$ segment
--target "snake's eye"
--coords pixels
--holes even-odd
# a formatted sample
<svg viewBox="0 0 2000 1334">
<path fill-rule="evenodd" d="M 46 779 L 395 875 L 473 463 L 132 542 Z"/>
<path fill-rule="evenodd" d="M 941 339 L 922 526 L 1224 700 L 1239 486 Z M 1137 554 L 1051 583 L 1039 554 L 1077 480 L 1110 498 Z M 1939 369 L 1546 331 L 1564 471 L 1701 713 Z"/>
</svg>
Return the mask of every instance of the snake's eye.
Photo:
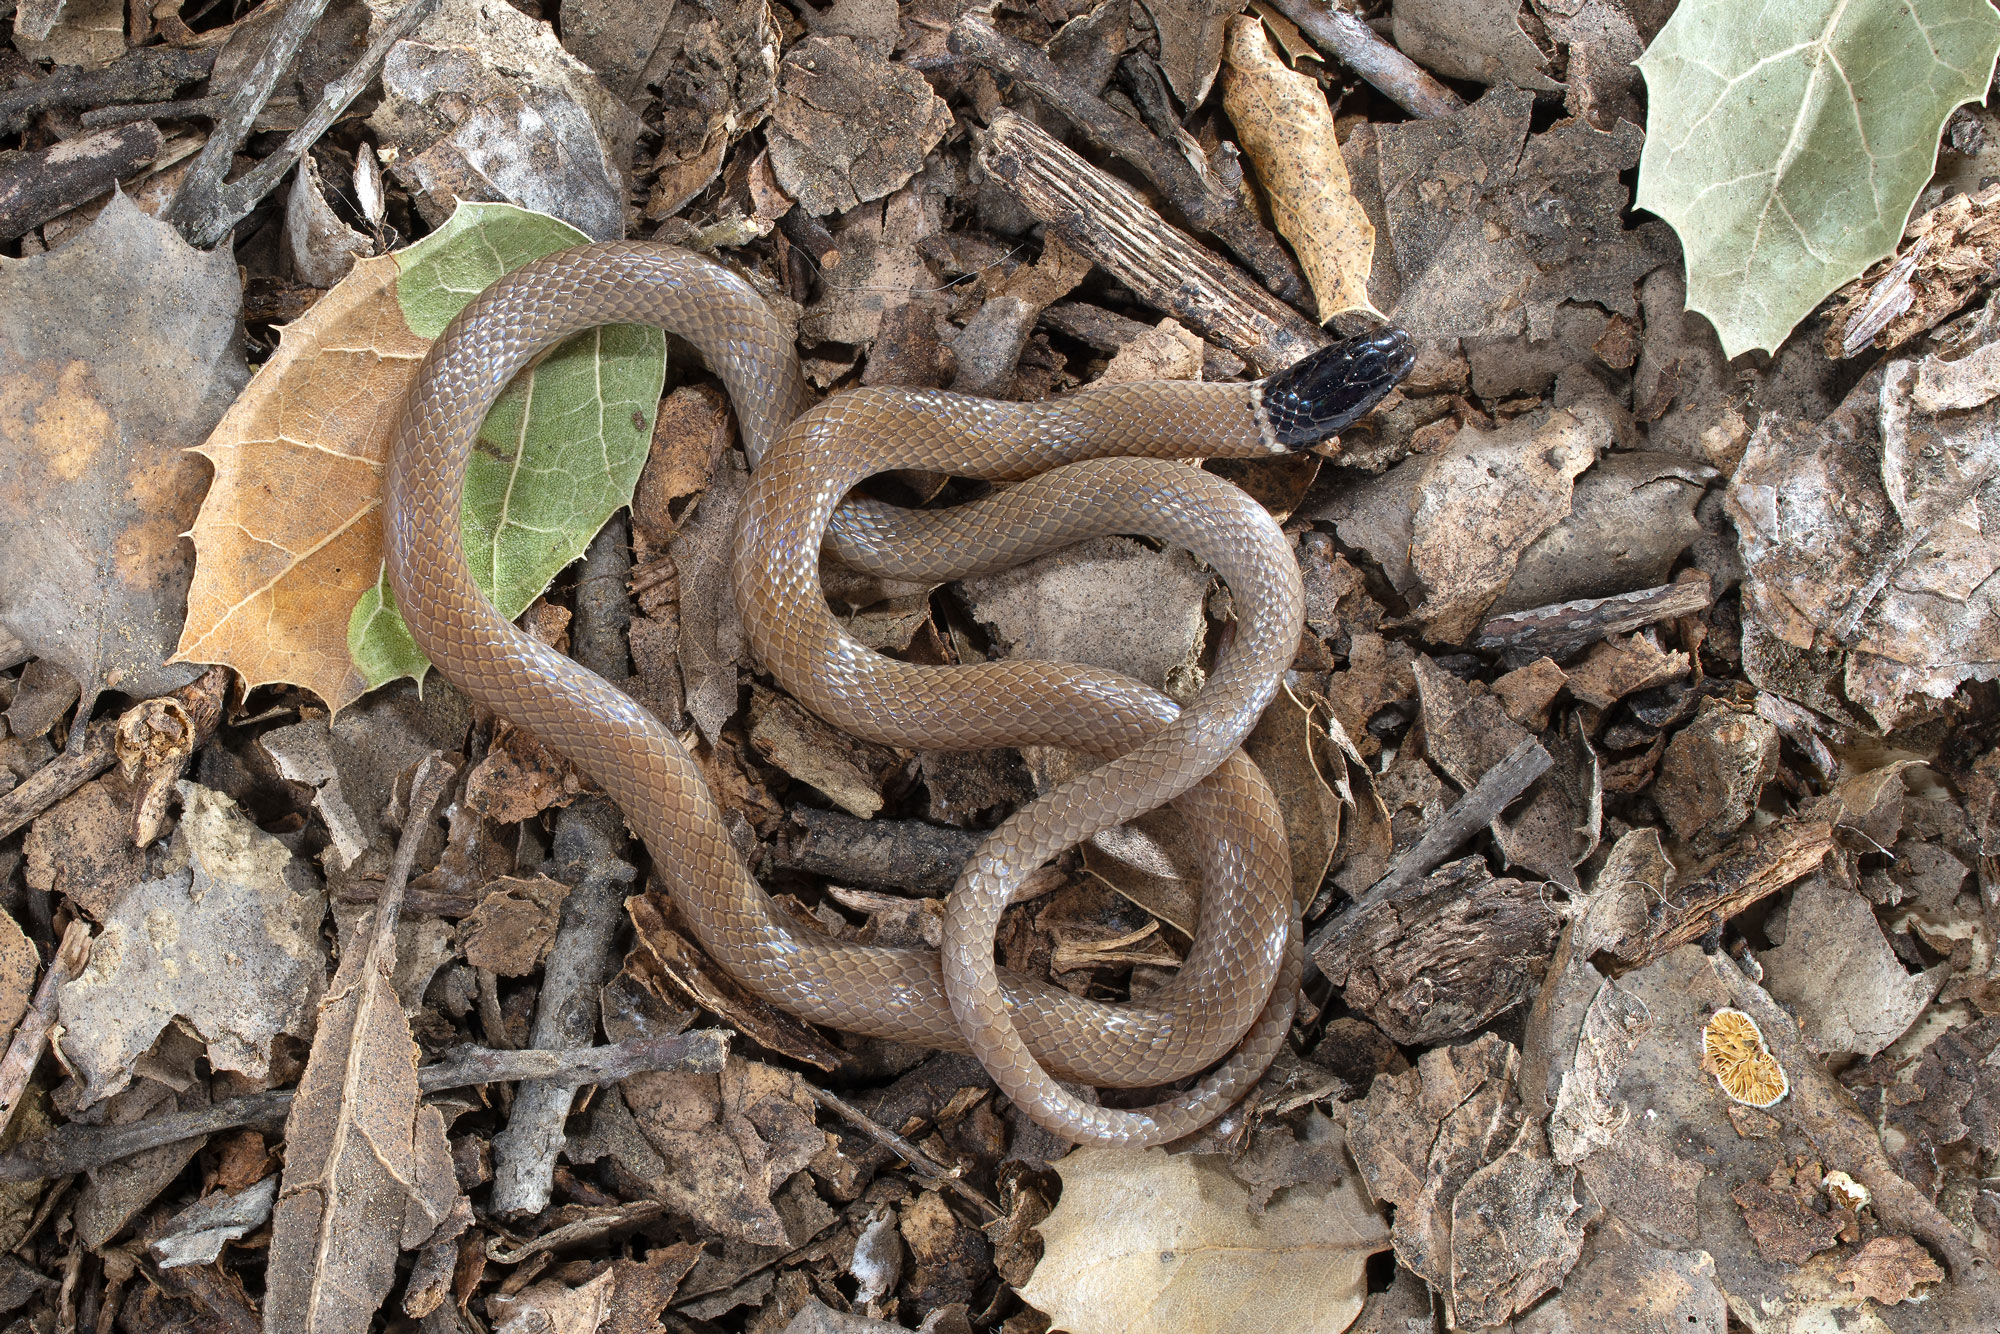
<svg viewBox="0 0 2000 1334">
<path fill-rule="evenodd" d="M 1415 348 L 1408 334 L 1397 326 L 1385 326 L 1377 330 L 1343 339 L 1263 381 L 1262 402 L 1279 446 L 1289 449 L 1306 447 L 1340 431 L 1366 413 L 1408 374 L 1415 360 Z"/>
</svg>

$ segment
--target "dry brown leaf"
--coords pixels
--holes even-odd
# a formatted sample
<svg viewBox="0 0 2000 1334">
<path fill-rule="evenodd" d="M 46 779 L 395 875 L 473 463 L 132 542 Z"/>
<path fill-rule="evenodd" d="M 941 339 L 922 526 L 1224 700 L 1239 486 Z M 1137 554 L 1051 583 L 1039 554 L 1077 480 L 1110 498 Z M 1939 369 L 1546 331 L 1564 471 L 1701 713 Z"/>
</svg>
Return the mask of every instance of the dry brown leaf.
<svg viewBox="0 0 2000 1334">
<path fill-rule="evenodd" d="M 286 1160 L 279 1200 L 274 1208 L 264 1313 L 268 1334 L 363 1334 L 394 1280 L 398 1252 L 427 1242 L 449 1210 L 455 1184 L 441 1117 L 435 1108 L 418 1109 L 417 1050 L 407 1017 L 390 981 L 396 954 L 394 925 L 409 864 L 404 861 L 378 906 L 365 946 L 344 956 L 320 1012 L 317 1035 L 286 1124 Z M 448 772 L 435 758 L 420 768 L 413 784 L 411 821 L 427 821 Z"/>
<path fill-rule="evenodd" d="M 36 986 L 40 969 L 38 953 L 11 915 L 0 909 L 0 1047 L 4 1046 L 27 1009 Z"/>
<path fill-rule="evenodd" d="M 87 968 L 59 990 L 65 1057 L 85 1083 L 85 1103 L 95 1102 L 128 1085 L 136 1063 L 170 1025 L 205 1040 L 210 1064 L 258 1079 L 269 1073 L 273 1041 L 282 1033 L 301 1040 L 311 1031 L 313 1006 L 324 977 L 325 948 L 319 931 L 326 898 L 279 839 L 257 828 L 229 797 L 191 783 L 182 783 L 183 814 L 172 849 L 181 869 L 133 887 L 112 906 Z"/>
<path fill-rule="evenodd" d="M 1045 1254 L 1020 1296 L 1073 1334 L 1197 1334 L 1262 1327 L 1302 1334 L 1337 1334 L 1351 1323 L 1366 1299 L 1366 1258 L 1389 1245 L 1387 1228 L 1353 1176 L 1337 1185 L 1306 1182 L 1283 1191 L 1260 1213 L 1251 1212 L 1251 1192 L 1217 1155 L 1168 1155 L 1164 1150 L 1078 1148 L 1054 1165 L 1064 1182 L 1061 1202 L 1040 1226 Z"/>
<path fill-rule="evenodd" d="M 485 898 L 460 924 L 460 941 L 467 962 L 502 976 L 525 976 L 539 967 L 554 939 L 559 913 L 570 887 L 545 875 L 528 878 L 506 877 L 489 886 Z"/>
<path fill-rule="evenodd" d="M 1294 896 L 1302 909 L 1309 904 L 1324 878 L 1338 841 L 1341 824 L 1341 803 L 1320 770 L 1322 748 L 1340 757 L 1325 740 L 1326 728 L 1316 708 L 1301 703 L 1288 689 L 1282 689 L 1244 742 L 1244 749 L 1271 783 L 1283 813 L 1292 863 Z"/>
<path fill-rule="evenodd" d="M 1890 1305 L 1911 1300 L 1916 1285 L 1943 1281 L 1945 1273 L 1921 1245 L 1908 1236 L 1881 1236 L 1871 1240 L 1836 1273 L 1836 1280 L 1852 1285 L 1856 1294 Z"/>
<path fill-rule="evenodd" d="M 614 1270 L 608 1268 L 590 1281 L 574 1288 L 557 1281 L 539 1282 L 512 1296 L 497 1295 L 488 1299 L 488 1309 L 495 1321 L 495 1334 L 595 1334 L 609 1317 L 617 1280 Z"/>
<path fill-rule="evenodd" d="M 199 253 L 120 194 L 83 234 L 55 253 L 0 265 L 0 459 L 0 628 L 61 667 L 82 686 L 81 717 L 104 688 L 147 697 L 192 681 L 199 668 L 165 665 L 184 608 L 191 553 L 182 538 L 201 500 L 205 469 L 185 452 L 208 432 L 246 380 L 240 331 L 241 289 L 228 252 Z"/>
<path fill-rule="evenodd" d="M 199 451 L 215 466 L 215 480 L 192 531 L 202 561 L 176 657 L 228 664 L 250 685 L 283 682 L 305 685 L 336 711 L 352 703 L 367 687 L 348 650 L 349 617 L 364 593 L 375 587 L 381 566 L 381 470 L 404 391 L 429 343 L 407 327 L 396 298 L 398 263 L 387 256 L 358 262 L 349 276 L 285 332 L 279 349 Z"/>
<path fill-rule="evenodd" d="M 1352 192 L 1331 109 L 1316 80 L 1288 68 L 1272 47 L 1261 20 L 1239 14 L 1228 26 L 1223 83 L 1224 107 L 1267 195 L 1276 227 L 1291 244 L 1314 291 L 1321 322 L 1347 310 L 1380 314 L 1369 300 L 1366 285 L 1374 260 L 1375 229 Z"/>
</svg>

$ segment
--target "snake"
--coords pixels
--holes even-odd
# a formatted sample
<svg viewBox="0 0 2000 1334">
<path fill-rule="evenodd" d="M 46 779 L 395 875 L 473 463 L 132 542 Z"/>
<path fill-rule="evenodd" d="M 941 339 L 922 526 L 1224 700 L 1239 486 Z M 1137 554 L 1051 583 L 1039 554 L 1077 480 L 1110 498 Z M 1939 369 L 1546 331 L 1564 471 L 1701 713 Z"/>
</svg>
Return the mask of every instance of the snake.
<svg viewBox="0 0 2000 1334">
<path fill-rule="evenodd" d="M 713 259 L 658 242 L 580 244 L 520 266 L 476 295 L 433 343 L 416 371 L 391 439 L 384 488 L 384 573 L 412 638 L 440 673 L 471 700 L 567 757 L 619 806 L 700 946 L 752 994 L 804 1020 L 867 1037 L 974 1055 L 1008 1099 L 1045 1129 L 1079 1144 L 1162 1145 L 1202 1129 L 1253 1087 L 1288 1038 L 1302 969 L 1302 936 L 1278 800 L 1239 746 L 1277 690 L 1302 633 L 1303 595 L 1290 543 L 1266 509 L 1228 482 L 1181 459 L 1273 457 L 1317 444 L 1360 418 L 1410 371 L 1411 340 L 1392 325 L 1340 340 L 1261 381 L 1104 383 L 1033 404 L 931 390 L 860 386 L 815 404 L 787 325 L 748 279 Z M 606 324 L 651 324 L 690 342 L 728 392 L 750 471 L 730 568 L 734 594 L 755 662 L 811 712 L 864 740 L 933 750 L 1052 745 L 1102 762 L 1025 804 L 986 836 L 947 899 L 938 950 L 842 939 L 807 925 L 772 900 L 734 845 L 722 811 L 682 738 L 622 690 L 511 623 L 473 582 L 459 530 L 466 465 L 486 413 L 513 377 L 565 337 Z M 1223 577 L 1235 619 L 1202 689 L 1185 708 L 1151 686 L 1099 668 L 1018 658 L 935 667 L 902 662 L 856 642 L 832 616 L 819 581 L 824 557 L 888 578 L 935 582 L 1003 570 L 1094 535 L 1127 534 L 1185 548 Z M 1033 893 L 1032 871 L 1067 848 L 1170 801 L 1186 821 L 1204 885 L 1195 933 L 1174 979 L 1147 996 L 1110 1004 L 996 965 L 993 941 L 1005 908 Z M 868 477 L 903 468 L 992 483 L 978 500 L 933 510 L 897 507 L 854 493 Z M 1109 1106 L 1086 1089 L 1154 1088 L 1193 1081 L 1143 1106 Z"/>
</svg>

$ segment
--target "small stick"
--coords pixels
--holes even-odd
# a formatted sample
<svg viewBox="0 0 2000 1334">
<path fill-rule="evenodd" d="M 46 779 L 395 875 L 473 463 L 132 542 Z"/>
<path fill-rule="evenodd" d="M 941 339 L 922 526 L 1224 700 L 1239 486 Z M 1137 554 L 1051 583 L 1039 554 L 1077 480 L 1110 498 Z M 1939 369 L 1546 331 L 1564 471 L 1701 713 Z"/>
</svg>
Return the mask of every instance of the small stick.
<svg viewBox="0 0 2000 1334">
<path fill-rule="evenodd" d="M 260 80 L 296 10 L 311 10 L 303 25 L 308 30 L 329 0 L 293 0 L 277 23 L 272 42 L 205 146 L 174 204 L 172 219 L 194 245 L 210 246 L 220 242 L 274 187 L 377 75 L 391 48 L 434 12 L 441 0 L 411 0 L 389 21 L 346 75 L 325 86 L 320 102 L 278 149 L 239 179 L 225 184 L 223 179 L 234 152 L 304 36 L 302 29 L 242 119 L 242 133 L 221 153 L 197 189 L 196 178 L 226 127 L 234 135 L 240 102 Z"/>
<path fill-rule="evenodd" d="M 727 1053 L 728 1034 L 722 1030 L 699 1030 L 671 1037 L 639 1039 L 608 1046 L 560 1051 L 540 1049 L 512 1050 L 472 1047 L 454 1048 L 443 1060 L 418 1070 L 419 1089 L 425 1094 L 475 1085 L 533 1079 L 576 1085 L 611 1083 L 641 1071 L 664 1070 L 717 1073 Z M 0 1182 L 30 1181 L 86 1171 L 145 1150 L 246 1125 L 270 1125 L 283 1121 L 294 1099 L 295 1089 L 285 1088 L 236 1098 L 204 1108 L 115 1126 L 65 1125 L 0 1157 Z"/>
<path fill-rule="evenodd" d="M 35 993 L 31 1005 L 18 1024 L 0 1066 L 0 1132 L 4 1130 L 18 1106 L 30 1078 L 43 1053 L 54 1020 L 60 985 L 78 976 L 88 960 L 92 938 L 88 926 L 80 920 L 71 922 Z"/>
<path fill-rule="evenodd" d="M 217 94 L 195 98 L 144 103 L 128 103 L 107 106 L 82 113 L 79 120 L 87 128 L 123 124 L 142 120 L 177 119 L 215 116 L 225 109 L 229 100 L 228 95 Z"/>
<path fill-rule="evenodd" d="M 955 21 L 948 41 L 951 50 L 1020 83 L 1063 114 L 1094 146 L 1123 160 L 1163 192 L 1196 228 L 1211 234 L 1236 253 L 1277 297 L 1294 304 L 1305 303 L 1310 296 L 1297 265 L 1236 191 L 1193 165 L 1176 147 L 1163 143 L 1138 122 L 1112 108 L 1040 48 L 996 31 L 988 17 L 973 11 Z"/>
<path fill-rule="evenodd" d="M 1706 577 L 1608 597 L 1576 600 L 1496 616 L 1481 625 L 1473 646 L 1484 652 L 1502 651 L 1509 666 L 1520 666 L 1545 655 L 1560 662 L 1594 642 L 1665 620 L 1698 614 L 1713 604 L 1715 598 Z"/>
<path fill-rule="evenodd" d="M 595 1212 L 587 1217 L 570 1222 L 512 1247 L 508 1246 L 499 1235 L 489 1237 L 486 1246 L 486 1257 L 495 1263 L 512 1266 L 540 1253 L 596 1239 L 626 1227 L 638 1225 L 662 1216 L 668 1211 L 665 1203 L 654 1200 L 641 1200 Z"/>
<path fill-rule="evenodd" d="M 166 97 L 183 85 L 208 77 L 219 47 L 195 50 L 164 46 L 134 48 L 100 70 L 86 71 L 60 68 L 42 80 L 0 94 L 0 134 L 16 133 L 41 111 L 101 106 L 109 103 L 150 100 Z"/>
<path fill-rule="evenodd" d="M 1345 925 L 1370 908 L 1388 900 L 1428 875 L 1468 838 L 1487 826 L 1517 797 L 1552 767 L 1552 757 L 1533 736 L 1525 738 L 1503 759 L 1493 766 L 1428 829 L 1417 843 L 1407 850 L 1382 878 L 1357 897 L 1349 907 L 1314 932 L 1307 942 L 1307 956 L 1316 959 Z"/>
<path fill-rule="evenodd" d="M 1264 375 L 1283 369 L 1332 341 L 1323 330 L 1165 220 L 1123 184 L 1094 167 L 1038 127 L 1011 112 L 995 114 L 979 148 L 979 163 L 1068 245 L 1107 270 L 1150 306 L 1171 314 L 1206 337 L 1242 357 Z"/>
<path fill-rule="evenodd" d="M 211 245 L 199 238 L 207 233 L 207 219 L 214 213 L 220 191 L 235 155 L 247 139 L 255 119 L 275 91 L 276 85 L 293 61 L 300 46 L 328 6 L 329 0 L 294 0 L 279 13 L 264 48 L 231 97 L 227 106 L 186 176 L 166 216 L 193 245 Z"/>
<path fill-rule="evenodd" d="M 1419 117 L 1445 117 L 1464 108 L 1464 100 L 1383 39 L 1356 16 L 1323 0 L 1271 0 L 1273 7 L 1297 24 L 1308 37 L 1409 113 Z"/>
<path fill-rule="evenodd" d="M 983 839 L 978 833 L 909 820 L 861 819 L 842 812 L 801 806 L 791 810 L 789 823 L 771 852 L 777 868 L 801 871 L 850 884 L 858 883 L 900 890 L 917 895 L 941 895 L 950 892 L 965 864 L 975 855 Z"/>
<path fill-rule="evenodd" d="M 910 1140 L 880 1124 L 856 1107 L 828 1091 L 809 1084 L 809 1089 L 816 1100 L 901 1159 L 920 1177 L 955 1194 L 995 1218 L 1004 1216 L 999 1207 Z"/>
<path fill-rule="evenodd" d="M 164 143 L 160 128 L 146 121 L 62 142 L 37 150 L 13 155 L 0 164 L 0 239 L 14 238 L 108 191 L 115 182 L 156 159 Z"/>
<path fill-rule="evenodd" d="M 613 966 L 615 936 L 625 920 L 624 898 L 639 873 L 623 854 L 624 824 L 617 810 L 603 797 L 587 796 L 574 801 L 557 819 L 554 852 L 560 878 L 574 887 L 564 901 L 556 935 L 545 964 L 530 1039 L 533 1046 L 558 1049 L 588 1047 L 598 1027 L 597 997 Z M 517 1087 L 506 1127 L 493 1137 L 494 1177 L 487 1208 L 497 1217 L 516 1217 L 540 1213 L 551 1196 L 556 1158 L 564 1144 L 576 1086 L 531 1079 Z M 630 555 L 622 526 L 612 525 L 594 539 L 587 552 L 578 589 L 571 641 L 578 661 L 609 680 L 621 680 L 631 672 L 628 644 Z"/>
<path fill-rule="evenodd" d="M 116 764 L 117 719 L 105 718 L 89 724 L 81 743 L 71 746 L 10 791 L 0 795 L 0 838 L 9 837 L 56 803 Z"/>
</svg>

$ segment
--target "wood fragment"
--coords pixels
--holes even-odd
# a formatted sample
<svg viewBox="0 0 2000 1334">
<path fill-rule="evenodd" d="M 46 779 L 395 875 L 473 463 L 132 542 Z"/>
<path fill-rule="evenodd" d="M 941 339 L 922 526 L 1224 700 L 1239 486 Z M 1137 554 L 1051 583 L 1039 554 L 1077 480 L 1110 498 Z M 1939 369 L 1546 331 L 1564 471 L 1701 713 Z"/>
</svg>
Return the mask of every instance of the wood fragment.
<svg viewBox="0 0 2000 1334">
<path fill-rule="evenodd" d="M 227 107 L 228 95 L 215 94 L 201 97 L 156 102 L 120 104 L 99 108 L 81 113 L 80 121 L 87 128 L 124 124 L 144 120 L 203 118 L 219 115 Z"/>
<path fill-rule="evenodd" d="M 774 865 L 850 884 L 858 883 L 900 890 L 917 895 L 938 895 L 950 892 L 966 862 L 976 853 L 982 839 L 978 833 L 910 820 L 862 820 L 842 812 L 800 806 L 790 811 L 790 823 L 772 850 Z"/>
<path fill-rule="evenodd" d="M 116 761 L 117 720 L 106 718 L 90 723 L 80 743 L 74 744 L 7 793 L 0 795 L 0 838 L 9 837 L 63 798 L 110 769 Z"/>
<path fill-rule="evenodd" d="M 614 966 L 616 935 L 624 923 L 623 900 L 639 875 L 626 854 L 623 818 L 607 799 L 588 795 L 569 804 L 558 818 L 553 849 L 557 877 L 573 887 L 563 902 L 557 932 L 545 962 L 530 1039 L 532 1046 L 555 1049 L 589 1047 L 595 1035 L 598 1021 L 597 996 Z M 576 1086 L 558 1081 L 528 1080 L 517 1088 L 506 1127 L 493 1138 L 494 1179 L 487 1207 L 500 1218 L 533 1214 L 547 1207 Z M 607 679 L 622 680 L 631 673 L 626 633 L 630 618 L 630 548 L 619 524 L 601 531 L 585 555 L 572 626 L 572 649 L 579 662 Z"/>
<path fill-rule="evenodd" d="M 11 156 L 0 162 L 0 240 L 17 238 L 45 222 L 110 190 L 118 180 L 154 160 L 165 141 L 157 125 L 142 121 Z"/>
<path fill-rule="evenodd" d="M 1083 302 L 1059 302 L 1042 312 L 1039 323 L 1104 353 L 1114 354 L 1136 338 L 1151 331 L 1153 326 Z M 1202 379 L 1208 382 L 1232 381 L 1245 372 L 1245 365 L 1241 358 L 1204 341 Z"/>
<path fill-rule="evenodd" d="M 1663 621 L 1699 614 L 1714 604 L 1714 596 L 1707 578 L 1687 580 L 1625 594 L 1559 603 L 1493 617 L 1480 626 L 1473 646 L 1480 651 L 1501 653 L 1508 667 L 1519 667 L 1544 656 L 1560 662 L 1597 641 Z"/>
<path fill-rule="evenodd" d="M 39 81 L 0 94 L 0 135 L 16 133 L 43 111 L 103 106 L 108 103 L 149 101 L 167 97 L 181 86 L 208 77 L 219 48 L 191 49 L 169 46 L 137 47 L 101 69 L 88 71 L 61 66 Z"/>
<path fill-rule="evenodd" d="M 28 1009 L 16 1027 L 4 1056 L 0 1058 L 0 1131 L 4 1131 L 18 1107 L 29 1080 L 46 1047 L 55 1016 L 60 986 L 76 977 L 87 963 L 92 938 L 88 925 L 79 920 L 70 923 L 39 984 Z"/>
<path fill-rule="evenodd" d="M 729 1033 L 708 1028 L 664 1038 L 643 1038 L 606 1046 L 565 1050 L 459 1047 L 447 1052 L 443 1060 L 417 1070 L 419 1092 L 429 1094 L 457 1088 L 535 1079 L 577 1086 L 612 1083 L 642 1071 L 679 1071 L 704 1074 L 719 1073 L 727 1054 Z M 283 1122 L 297 1091 L 286 1088 L 236 1098 L 191 1112 L 154 1117 L 127 1125 L 64 1124 L 42 1138 L 21 1143 L 0 1159 L 0 1183 L 39 1180 L 88 1171 L 145 1150 L 244 1126 L 273 1126 Z"/>
<path fill-rule="evenodd" d="M 1494 765 L 1427 830 L 1419 841 L 1398 858 L 1388 871 L 1336 917 L 1315 930 L 1307 941 L 1307 957 L 1316 960 L 1348 923 L 1359 914 L 1411 887 L 1441 865 L 1463 842 L 1490 824 L 1508 805 L 1552 767 L 1552 756 L 1533 736 L 1524 738 L 1504 759 Z"/>
<path fill-rule="evenodd" d="M 928 1183 L 950 1191 L 994 1219 L 1005 1216 L 997 1205 L 965 1182 L 952 1170 L 946 1168 L 928 1153 L 902 1135 L 880 1124 L 858 1108 L 830 1092 L 808 1083 L 808 1088 L 815 1100 L 904 1161 L 916 1175 Z"/>
<path fill-rule="evenodd" d="M 1319 46 L 1412 115 L 1420 117 L 1448 117 L 1465 106 L 1463 99 L 1443 85 L 1352 13 L 1326 0 L 1269 0 L 1273 7 L 1294 23 Z"/>
<path fill-rule="evenodd" d="M 1235 253 L 1282 301 L 1303 306 L 1311 297 L 1297 264 L 1246 204 L 1242 195 L 1213 173 L 1196 166 L 1173 145 L 1163 143 L 1140 123 L 1113 109 L 1071 71 L 1064 70 L 1043 49 L 1000 33 L 986 16 L 974 10 L 957 19 L 949 36 L 950 49 L 1020 84 L 1063 114 L 1095 147 L 1126 162 L 1163 193 L 1196 229 L 1209 233 Z"/>
<path fill-rule="evenodd" d="M 1332 341 L 1323 330 L 1162 218 L 1127 187 L 1090 164 L 1035 125 L 1012 113 L 998 112 L 980 142 L 979 160 L 983 168 L 1063 241 L 1110 272 L 1146 302 L 1246 360 L 1263 375 L 1283 369 Z"/>
<path fill-rule="evenodd" d="M 319 102 L 279 148 L 234 182 L 224 181 L 233 157 L 303 40 L 328 4 L 328 0 L 294 0 L 274 23 L 271 41 L 231 100 L 177 195 L 168 217 L 193 245 L 206 247 L 219 243 L 273 188 L 373 80 L 392 47 L 435 11 L 441 0 L 410 0 L 382 29 L 347 73 L 326 85 Z"/>
<path fill-rule="evenodd" d="M 1684 944 L 1695 942 L 1716 932 L 1730 918 L 1811 873 L 1834 847 L 1834 819 L 1810 812 L 1740 836 L 1701 872 L 1671 890 L 1650 906 L 1646 919 L 1636 930 L 1606 944 L 1606 950 L 1628 968 L 1642 967 Z"/>
</svg>

